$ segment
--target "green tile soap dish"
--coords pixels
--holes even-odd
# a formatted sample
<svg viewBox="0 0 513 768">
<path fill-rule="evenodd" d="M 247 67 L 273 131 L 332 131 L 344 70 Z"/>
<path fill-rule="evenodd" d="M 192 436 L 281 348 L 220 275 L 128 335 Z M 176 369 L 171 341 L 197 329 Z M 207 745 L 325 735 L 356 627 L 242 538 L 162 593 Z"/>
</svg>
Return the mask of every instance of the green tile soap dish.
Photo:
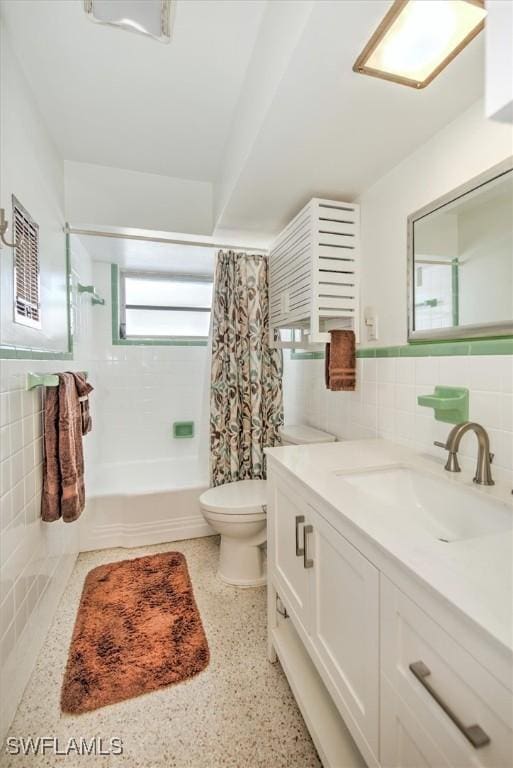
<svg viewBox="0 0 513 768">
<path fill-rule="evenodd" d="M 435 386 L 435 392 L 431 395 L 421 395 L 417 397 L 418 405 L 433 408 L 435 412 L 435 419 L 446 423 L 457 424 L 468 420 L 469 408 L 469 392 L 467 388 L 442 386 Z"/>
<path fill-rule="evenodd" d="M 173 422 L 173 437 L 181 439 L 182 438 L 194 438 L 194 421 L 184 421 L 182 422 Z"/>
</svg>

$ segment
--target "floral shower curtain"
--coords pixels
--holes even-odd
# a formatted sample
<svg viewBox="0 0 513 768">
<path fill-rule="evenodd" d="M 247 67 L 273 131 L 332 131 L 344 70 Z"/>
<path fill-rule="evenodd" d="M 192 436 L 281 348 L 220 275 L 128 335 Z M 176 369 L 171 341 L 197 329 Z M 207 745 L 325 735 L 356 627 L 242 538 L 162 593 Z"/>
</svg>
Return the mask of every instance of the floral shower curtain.
<svg viewBox="0 0 513 768">
<path fill-rule="evenodd" d="M 278 431 L 283 422 L 282 379 L 282 353 L 269 347 L 268 286 L 268 265 L 265 256 L 220 251 L 217 257 L 214 290 L 212 325 L 212 352 L 210 406 L 210 441 L 212 482 L 213 486 L 244 479 L 261 479 L 265 477 L 264 448 L 280 443 Z"/>
</svg>

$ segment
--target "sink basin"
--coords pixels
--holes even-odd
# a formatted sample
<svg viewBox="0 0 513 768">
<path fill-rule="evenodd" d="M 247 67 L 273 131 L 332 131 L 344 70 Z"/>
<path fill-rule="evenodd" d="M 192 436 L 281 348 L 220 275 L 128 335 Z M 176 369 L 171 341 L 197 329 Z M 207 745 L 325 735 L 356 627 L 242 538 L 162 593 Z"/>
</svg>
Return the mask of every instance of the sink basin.
<svg viewBox="0 0 513 768">
<path fill-rule="evenodd" d="M 391 525 L 410 529 L 415 528 L 431 538 L 446 543 L 479 537 L 498 532 L 511 530 L 513 526 L 513 510 L 507 506 L 474 491 L 454 485 L 443 478 L 439 479 L 407 467 L 397 466 L 348 474 L 335 472 L 339 481 L 354 488 L 371 503 L 375 513 L 389 518 Z"/>
</svg>

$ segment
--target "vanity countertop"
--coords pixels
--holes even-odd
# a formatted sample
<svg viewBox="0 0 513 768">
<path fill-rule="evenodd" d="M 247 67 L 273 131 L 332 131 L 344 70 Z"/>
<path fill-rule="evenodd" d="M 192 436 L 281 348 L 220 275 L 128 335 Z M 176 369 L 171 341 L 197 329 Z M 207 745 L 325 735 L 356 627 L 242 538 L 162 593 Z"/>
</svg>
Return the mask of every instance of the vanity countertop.
<svg viewBox="0 0 513 768">
<path fill-rule="evenodd" d="M 289 446 L 267 449 L 268 461 L 285 470 L 319 497 L 347 522 L 423 583 L 440 595 L 512 654 L 513 650 L 513 529 L 445 543 L 420 535 L 413 524 L 405 527 L 391 524 L 386 514 L 378 514 L 357 489 L 337 481 L 340 473 L 350 473 L 397 466 L 411 468 L 448 484 L 448 488 L 458 486 L 473 494 L 480 494 L 499 503 L 513 516 L 513 499 L 510 486 L 498 480 L 493 487 L 477 486 L 472 482 L 472 471 L 465 467 L 460 474 L 451 474 L 444 471 L 442 459 L 426 454 L 418 454 L 407 448 L 384 440 L 360 440 L 325 444 Z"/>
</svg>

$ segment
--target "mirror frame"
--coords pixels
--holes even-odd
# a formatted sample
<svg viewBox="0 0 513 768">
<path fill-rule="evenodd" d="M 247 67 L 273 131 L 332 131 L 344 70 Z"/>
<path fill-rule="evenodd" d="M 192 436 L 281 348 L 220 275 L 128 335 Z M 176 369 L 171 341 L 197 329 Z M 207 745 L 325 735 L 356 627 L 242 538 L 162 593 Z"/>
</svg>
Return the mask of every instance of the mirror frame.
<svg viewBox="0 0 513 768">
<path fill-rule="evenodd" d="M 448 327 L 429 330 L 414 330 L 414 226 L 415 222 L 464 195 L 497 178 L 513 171 L 513 155 L 505 160 L 456 188 L 411 214 L 407 217 L 407 316 L 408 342 L 439 340 L 456 340 L 472 338 L 486 338 L 513 335 L 513 317 L 511 321 Z"/>
</svg>

